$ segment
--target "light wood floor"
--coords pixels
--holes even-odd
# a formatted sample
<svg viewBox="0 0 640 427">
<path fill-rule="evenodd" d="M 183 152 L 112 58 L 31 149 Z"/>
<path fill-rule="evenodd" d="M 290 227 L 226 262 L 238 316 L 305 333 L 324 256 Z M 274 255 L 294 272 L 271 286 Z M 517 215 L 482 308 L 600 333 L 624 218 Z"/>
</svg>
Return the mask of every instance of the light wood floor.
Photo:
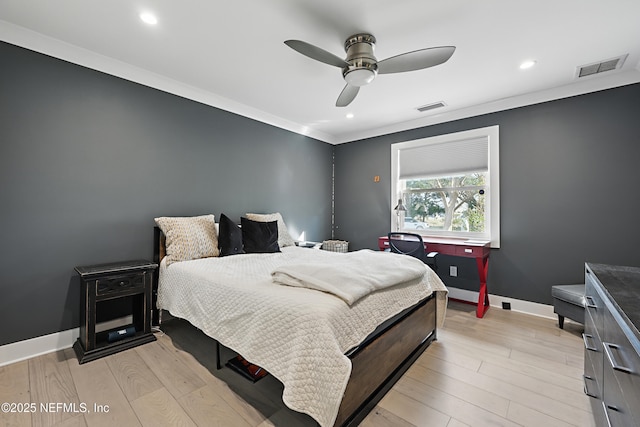
<svg viewBox="0 0 640 427">
<path fill-rule="evenodd" d="M 316 426 L 309 417 L 289 411 L 281 402 L 282 385 L 270 375 L 254 385 L 227 369 L 215 370 L 214 342 L 184 321 L 173 320 L 163 325 L 164 335 L 158 335 L 158 341 L 82 365 L 78 363 L 71 349 L 41 356 L 0 368 L 0 402 L 36 403 L 35 413 L 0 413 L 0 426 L 225 426 Z M 366 427 L 383 426 L 593 426 L 588 398 L 582 392 L 583 348 L 580 325 L 566 322 L 564 331 L 560 330 L 555 321 L 492 308 L 483 319 L 476 319 L 473 306 L 450 302 L 445 326 L 438 331 L 438 340 L 433 343 L 361 424 Z M 226 349 L 223 357 L 232 357 Z"/>
</svg>

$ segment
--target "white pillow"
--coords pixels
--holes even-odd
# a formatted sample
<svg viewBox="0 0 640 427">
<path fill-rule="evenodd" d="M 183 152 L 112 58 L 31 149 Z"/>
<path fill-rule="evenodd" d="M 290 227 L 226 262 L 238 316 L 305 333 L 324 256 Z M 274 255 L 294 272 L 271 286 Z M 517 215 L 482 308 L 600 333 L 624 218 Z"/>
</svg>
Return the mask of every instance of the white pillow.
<svg viewBox="0 0 640 427">
<path fill-rule="evenodd" d="M 154 220 L 166 236 L 166 251 L 167 265 L 176 262 L 208 257 L 219 257 L 218 240 L 214 215 L 202 215 L 204 216 L 186 217 L 159 217 Z"/>
<path fill-rule="evenodd" d="M 264 222 L 268 222 L 277 221 L 278 231 L 278 244 L 280 248 L 295 245 L 295 240 L 291 237 L 285 224 L 281 214 L 279 213 L 263 214 L 247 213 L 245 217 L 253 221 Z"/>
</svg>

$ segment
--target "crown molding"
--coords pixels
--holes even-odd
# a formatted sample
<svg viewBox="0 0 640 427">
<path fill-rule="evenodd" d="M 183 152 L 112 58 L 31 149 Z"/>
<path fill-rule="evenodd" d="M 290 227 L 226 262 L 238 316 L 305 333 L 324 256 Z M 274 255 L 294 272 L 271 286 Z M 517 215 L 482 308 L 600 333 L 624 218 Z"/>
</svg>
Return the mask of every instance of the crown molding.
<svg viewBox="0 0 640 427">
<path fill-rule="evenodd" d="M 449 111 L 391 125 L 348 133 L 333 135 L 282 118 L 158 74 L 53 38 L 41 34 L 25 28 L 0 20 L 0 40 L 85 67 L 192 100 L 302 135 L 334 145 L 350 142 L 447 122 L 521 107 L 613 88 L 632 84 L 640 83 L 640 61 L 633 69 L 626 71 L 619 71 L 577 80 L 569 84 L 550 89 L 525 94 Z"/>
<path fill-rule="evenodd" d="M 362 132 L 355 132 L 341 135 L 335 139 L 335 144 L 350 142 L 408 130 L 457 120 L 551 101 L 633 84 L 640 83 L 640 63 L 634 69 L 627 71 L 620 71 L 609 74 L 595 76 L 591 78 L 585 78 L 573 83 L 545 90 L 538 91 L 453 110 L 417 119 L 372 129 Z"/>
<path fill-rule="evenodd" d="M 299 134 L 330 143 L 334 143 L 333 136 L 290 121 L 204 90 L 194 87 L 145 69 L 88 50 L 4 21 L 0 20 L 0 40 L 21 47 L 75 64 L 98 71 L 198 102 Z"/>
</svg>

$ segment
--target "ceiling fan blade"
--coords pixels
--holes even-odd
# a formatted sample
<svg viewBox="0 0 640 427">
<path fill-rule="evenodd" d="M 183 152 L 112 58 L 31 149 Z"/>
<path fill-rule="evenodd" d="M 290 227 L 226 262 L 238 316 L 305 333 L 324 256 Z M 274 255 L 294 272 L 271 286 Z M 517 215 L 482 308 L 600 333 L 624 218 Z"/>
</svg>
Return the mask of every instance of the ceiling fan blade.
<svg viewBox="0 0 640 427">
<path fill-rule="evenodd" d="M 443 46 L 423 49 L 402 54 L 382 60 L 377 63 L 378 69 L 378 74 L 386 74 L 412 71 L 426 68 L 438 65 L 447 61 L 453 54 L 455 50 L 455 46 Z"/>
<path fill-rule="evenodd" d="M 360 87 L 347 84 L 342 91 L 339 96 L 336 102 L 336 107 L 345 107 L 349 105 L 353 101 L 357 95 L 359 91 Z"/>
<path fill-rule="evenodd" d="M 308 57 L 326 64 L 343 68 L 350 65 L 344 60 L 335 55 L 320 48 L 300 40 L 286 40 L 284 43 L 291 48 Z"/>
</svg>

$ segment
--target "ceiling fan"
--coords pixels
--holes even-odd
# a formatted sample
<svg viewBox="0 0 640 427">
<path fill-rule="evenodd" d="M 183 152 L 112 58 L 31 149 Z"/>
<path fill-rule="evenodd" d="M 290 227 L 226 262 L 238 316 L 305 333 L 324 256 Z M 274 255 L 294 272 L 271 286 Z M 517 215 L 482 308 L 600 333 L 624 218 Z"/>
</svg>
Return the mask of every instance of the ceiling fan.
<svg viewBox="0 0 640 427">
<path fill-rule="evenodd" d="M 351 35 L 345 42 L 344 46 L 347 56 L 344 60 L 337 56 L 316 46 L 300 40 L 288 40 L 284 42 L 287 46 L 308 57 L 326 64 L 342 68 L 342 72 L 346 85 L 340 94 L 336 102 L 336 107 L 345 107 L 353 101 L 358 93 L 360 88 L 372 82 L 378 74 L 387 74 L 412 71 L 432 67 L 446 62 L 453 54 L 456 46 L 442 46 L 422 49 L 397 55 L 377 62 L 374 52 L 376 40 L 374 36 L 366 33 Z"/>
</svg>

